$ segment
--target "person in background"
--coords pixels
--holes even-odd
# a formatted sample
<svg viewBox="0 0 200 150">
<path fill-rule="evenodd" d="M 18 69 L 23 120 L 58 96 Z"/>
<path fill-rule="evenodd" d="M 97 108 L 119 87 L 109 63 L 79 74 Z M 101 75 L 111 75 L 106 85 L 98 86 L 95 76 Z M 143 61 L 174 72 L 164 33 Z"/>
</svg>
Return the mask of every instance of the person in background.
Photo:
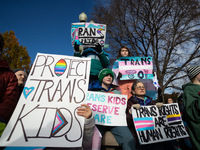
<svg viewBox="0 0 200 150">
<path fill-rule="evenodd" d="M 117 142 L 122 148 L 124 150 L 135 150 L 135 141 L 130 131 L 127 126 L 108 126 L 96 125 L 102 136 L 103 137 L 105 132 L 107 131 L 111 131 L 111 132 L 114 136 Z M 101 70 L 98 76 L 99 80 L 100 81 L 93 81 L 89 86 L 89 91 L 99 91 L 107 93 L 120 94 L 120 91 L 116 90 L 115 87 L 113 87 L 112 83 L 114 78 L 114 74 L 111 69 L 106 68 L 102 70 Z"/>
<path fill-rule="evenodd" d="M 86 48 L 83 50 L 83 46 L 81 49 L 81 46 L 77 45 L 75 41 L 74 49 L 75 53 L 74 52 L 74 56 L 79 57 L 84 57 L 91 58 L 91 63 L 90 74 L 89 83 L 94 82 L 92 81 L 98 80 L 98 75 L 100 71 L 104 68 L 107 68 L 110 64 L 109 58 L 107 53 L 103 51 L 101 45 L 99 43 L 95 46 L 94 47 L 90 47 Z"/>
<path fill-rule="evenodd" d="M 149 97 L 145 95 L 146 93 L 146 88 L 142 82 L 140 81 L 134 81 L 131 88 L 132 92 L 132 98 L 131 96 L 128 100 L 126 112 L 127 118 L 127 123 L 130 130 L 133 136 L 134 136 L 136 140 L 137 138 L 136 142 L 136 146 L 137 150 L 162 150 L 163 148 L 163 144 L 161 143 L 157 143 L 144 145 L 140 145 L 139 142 L 136 131 L 133 121 L 133 119 L 131 111 L 131 107 L 136 108 L 134 109 L 139 109 L 142 107 L 140 106 L 156 105 L 158 107 L 162 107 L 163 103 L 157 103 Z"/>
<path fill-rule="evenodd" d="M 20 69 L 14 69 L 16 70 L 12 70 L 14 71 L 16 76 L 18 80 L 19 93 L 19 97 L 20 96 L 23 90 L 27 77 L 27 73 L 24 71 Z"/>
<path fill-rule="evenodd" d="M 200 108 L 200 65 L 195 65 L 197 66 L 193 66 L 187 67 L 187 74 L 191 82 L 187 83 L 182 86 L 183 90 L 183 99 L 185 120 L 187 124 L 188 130 L 193 148 L 193 149 L 198 150 L 200 149 Z"/>
<path fill-rule="evenodd" d="M 4 44 L 3 36 L 0 33 L 0 137 L 3 132 L 5 128 L 5 127 L 9 120 L 16 106 L 18 99 L 19 92 L 18 87 L 17 79 L 14 73 L 10 68 L 7 62 L 1 58 Z"/>
<path fill-rule="evenodd" d="M 119 58 L 122 57 L 130 57 L 132 56 L 130 51 L 128 47 L 127 46 L 123 46 L 119 49 L 117 59 L 114 63 L 112 69 L 112 70 L 115 74 L 116 77 L 115 78 L 113 84 L 117 85 L 117 87 L 118 85 L 122 95 L 126 95 L 129 97 L 127 98 L 128 100 L 131 96 L 131 88 L 133 81 L 134 80 L 120 80 L 121 76 L 122 78 L 122 73 L 119 72 Z"/>
<path fill-rule="evenodd" d="M 172 98 L 168 98 L 167 100 L 167 104 L 175 103 L 174 102 Z"/>
</svg>

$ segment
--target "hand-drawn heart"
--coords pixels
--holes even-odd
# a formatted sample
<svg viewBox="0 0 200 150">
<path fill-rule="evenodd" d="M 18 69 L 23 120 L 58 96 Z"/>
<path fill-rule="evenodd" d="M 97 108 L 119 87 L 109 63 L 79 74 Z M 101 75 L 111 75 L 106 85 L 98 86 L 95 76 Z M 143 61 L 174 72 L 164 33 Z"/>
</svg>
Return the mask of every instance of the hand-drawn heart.
<svg viewBox="0 0 200 150">
<path fill-rule="evenodd" d="M 31 88 L 25 87 L 24 86 L 23 93 L 24 95 L 26 99 L 27 99 L 27 98 L 34 89 L 34 87 L 29 87 Z"/>
</svg>

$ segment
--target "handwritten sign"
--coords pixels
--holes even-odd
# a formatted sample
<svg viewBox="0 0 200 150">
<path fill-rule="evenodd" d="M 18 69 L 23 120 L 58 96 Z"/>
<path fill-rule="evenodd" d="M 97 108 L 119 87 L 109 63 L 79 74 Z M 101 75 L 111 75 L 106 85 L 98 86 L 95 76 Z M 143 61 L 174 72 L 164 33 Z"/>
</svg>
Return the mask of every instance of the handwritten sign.
<svg viewBox="0 0 200 150">
<path fill-rule="evenodd" d="M 126 120 L 126 116 L 125 112 L 127 105 L 127 97 L 126 95 L 116 94 L 106 93 L 100 92 L 96 92 L 88 91 L 87 96 L 87 104 L 89 105 L 93 112 L 95 116 L 95 123 L 100 125 L 113 126 L 127 126 Z"/>
<path fill-rule="evenodd" d="M 35 60 L 29 75 L 18 104 L 2 136 L 0 140 L 0 146 L 36 146 L 59 147 L 81 147 L 82 143 L 84 119 L 83 117 L 77 116 L 76 110 L 85 100 L 87 93 L 89 75 L 90 65 L 90 59 L 86 58 L 73 57 L 61 55 L 55 55 L 38 53 Z"/>
<path fill-rule="evenodd" d="M 179 109 L 178 104 L 174 103 L 172 104 L 165 104 L 160 108 L 158 110 L 157 106 L 142 106 L 141 109 L 137 110 L 132 108 L 133 120 L 137 134 L 140 143 L 143 144 L 157 143 L 158 142 L 167 141 L 181 138 L 188 137 L 188 135 L 182 122 L 182 121 Z"/>
<path fill-rule="evenodd" d="M 71 32 L 71 37 L 72 45 L 74 45 L 75 41 L 78 45 L 82 45 L 86 47 L 93 46 L 97 44 L 98 43 L 103 46 L 104 46 L 106 37 L 106 25 L 102 24 L 90 23 L 72 23 Z"/>
<path fill-rule="evenodd" d="M 119 68 L 119 72 L 123 73 L 122 74 L 122 78 L 120 78 L 120 80 L 124 80 L 139 79 L 153 79 L 153 66 L 152 57 L 120 57 L 118 62 Z"/>
</svg>

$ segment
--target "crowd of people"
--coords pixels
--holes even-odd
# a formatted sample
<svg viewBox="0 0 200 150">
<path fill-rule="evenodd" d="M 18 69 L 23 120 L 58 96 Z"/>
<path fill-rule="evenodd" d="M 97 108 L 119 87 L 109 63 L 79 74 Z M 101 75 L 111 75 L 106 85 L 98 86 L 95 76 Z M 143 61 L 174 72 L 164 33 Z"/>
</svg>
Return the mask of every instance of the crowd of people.
<svg viewBox="0 0 200 150">
<path fill-rule="evenodd" d="M 200 85 L 200 66 L 192 66 L 186 68 L 189 78 L 192 82 L 183 85 L 183 100 L 182 100 L 184 108 L 184 120 L 187 125 L 187 129 L 190 136 L 192 146 L 187 144 L 181 147 L 177 142 L 162 142 L 152 144 L 142 145 L 139 143 L 135 128 L 131 111 L 131 108 L 138 109 L 142 106 L 155 105 L 159 108 L 164 104 L 157 101 L 146 95 L 146 87 L 143 82 L 135 79 L 133 80 L 120 80 L 123 74 L 119 72 L 119 68 L 118 59 L 121 57 L 131 57 L 131 50 L 126 46 L 120 47 L 118 57 L 110 70 L 109 67 L 110 63 L 108 55 L 99 44 L 94 47 L 84 48 L 84 49 L 75 43 L 74 50 L 74 57 L 87 57 L 91 58 L 91 64 L 89 85 L 88 90 L 91 91 L 96 91 L 114 94 L 120 94 L 127 95 L 127 109 L 125 110 L 127 119 L 127 126 L 111 126 L 95 125 L 95 122 L 93 114 L 90 108 L 87 104 L 82 104 L 80 108 L 77 111 L 77 115 L 85 117 L 85 122 L 83 140 L 83 147 L 76 149 L 92 150 L 92 145 L 93 133 L 96 126 L 103 137 L 106 131 L 110 131 L 114 136 L 117 142 L 123 150 L 145 150 L 179 149 L 194 149 L 199 150 L 200 148 Z M 3 132 L 14 110 L 21 94 L 27 78 L 26 72 L 21 69 L 11 70 L 5 60 L 0 58 L 0 129 L 0 137 Z M 2 35 L 0 33 L 0 51 L 2 51 L 4 44 Z M 173 103 L 173 99 L 169 98 L 167 103 Z M 49 150 L 58 149 L 60 148 L 43 148 Z"/>
</svg>

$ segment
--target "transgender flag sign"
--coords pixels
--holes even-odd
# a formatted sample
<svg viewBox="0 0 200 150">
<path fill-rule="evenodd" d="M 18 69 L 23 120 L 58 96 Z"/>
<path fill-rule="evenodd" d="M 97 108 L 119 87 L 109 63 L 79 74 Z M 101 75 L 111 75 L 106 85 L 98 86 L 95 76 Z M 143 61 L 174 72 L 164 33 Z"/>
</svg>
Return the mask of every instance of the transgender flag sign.
<svg viewBox="0 0 200 150">
<path fill-rule="evenodd" d="M 154 129 L 154 125 L 153 118 L 151 117 L 146 117 L 142 118 L 133 118 L 136 129 L 136 131 L 139 131 L 150 130 Z"/>
</svg>

